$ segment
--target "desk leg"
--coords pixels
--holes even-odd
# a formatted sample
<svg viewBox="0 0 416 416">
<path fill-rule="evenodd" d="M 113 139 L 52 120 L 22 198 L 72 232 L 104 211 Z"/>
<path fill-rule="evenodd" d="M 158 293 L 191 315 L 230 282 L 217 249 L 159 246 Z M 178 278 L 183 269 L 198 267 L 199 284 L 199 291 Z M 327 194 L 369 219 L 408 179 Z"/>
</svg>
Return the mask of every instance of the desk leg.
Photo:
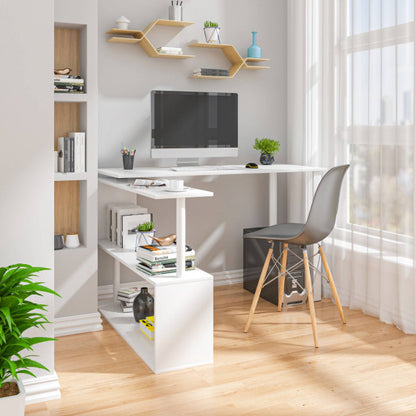
<svg viewBox="0 0 416 416">
<path fill-rule="evenodd" d="M 277 223 L 277 173 L 273 172 L 274 173 L 269 173 L 269 225 L 276 225 Z"/>
<path fill-rule="evenodd" d="M 117 295 L 120 288 L 120 263 L 118 260 L 114 259 L 114 269 L 113 288 L 113 293 L 114 301 L 117 302 Z"/>
<path fill-rule="evenodd" d="M 313 270 L 313 275 L 315 276 L 313 286 L 313 296 L 315 301 L 321 301 L 322 293 L 322 277 L 317 273 Z M 311 196 L 309 199 L 309 207 L 312 202 L 314 194 L 319 184 L 322 174 L 321 172 L 312 172 Z M 319 260 L 320 256 L 316 256 L 312 261 L 313 264 L 317 269 L 319 265 Z M 313 253 L 316 253 L 318 250 L 318 245 L 314 244 L 312 247 Z"/>
<path fill-rule="evenodd" d="M 177 256 L 177 262 L 176 260 L 177 268 L 177 276 L 182 277 L 185 272 L 185 255 L 186 233 L 186 217 L 185 198 L 176 198 L 176 234 Z"/>
</svg>

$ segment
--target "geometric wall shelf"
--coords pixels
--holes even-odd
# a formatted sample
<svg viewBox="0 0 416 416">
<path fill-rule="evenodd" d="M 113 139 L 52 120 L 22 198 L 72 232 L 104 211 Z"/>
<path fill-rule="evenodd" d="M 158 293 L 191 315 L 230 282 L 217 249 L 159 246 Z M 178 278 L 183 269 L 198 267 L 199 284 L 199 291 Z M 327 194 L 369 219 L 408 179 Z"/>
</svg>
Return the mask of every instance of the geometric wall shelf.
<svg viewBox="0 0 416 416">
<path fill-rule="evenodd" d="M 116 43 L 134 44 L 138 43 L 147 54 L 150 57 L 154 58 L 177 59 L 182 59 L 193 58 L 195 55 L 179 55 L 167 54 L 158 52 L 154 46 L 147 37 L 151 30 L 157 26 L 166 26 L 184 28 L 194 23 L 192 22 L 177 21 L 164 19 L 158 19 L 147 26 L 143 31 L 137 30 L 132 30 L 112 29 L 107 32 L 109 34 L 114 35 L 106 41 Z"/>
<path fill-rule="evenodd" d="M 257 70 L 264 69 L 269 69 L 269 66 L 261 66 L 253 65 L 251 64 L 270 60 L 265 58 L 242 58 L 238 52 L 233 45 L 228 44 L 224 44 L 204 43 L 199 42 L 197 43 L 190 44 L 187 46 L 192 47 L 207 48 L 220 49 L 231 63 L 229 70 L 229 76 L 220 76 L 198 75 L 193 75 L 189 78 L 198 79 L 226 79 L 233 78 L 237 73 L 241 69 Z"/>
</svg>

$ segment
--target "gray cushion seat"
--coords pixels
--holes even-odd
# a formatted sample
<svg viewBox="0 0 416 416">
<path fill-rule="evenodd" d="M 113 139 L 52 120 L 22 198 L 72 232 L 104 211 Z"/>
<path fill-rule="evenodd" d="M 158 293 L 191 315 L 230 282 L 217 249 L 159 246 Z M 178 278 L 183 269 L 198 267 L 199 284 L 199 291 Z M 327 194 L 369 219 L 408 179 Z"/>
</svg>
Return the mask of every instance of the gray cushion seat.
<svg viewBox="0 0 416 416">
<path fill-rule="evenodd" d="M 251 233 L 245 234 L 244 238 L 250 238 L 271 240 L 286 241 L 294 238 L 301 234 L 306 224 L 296 223 L 288 223 L 286 224 L 280 224 L 264 228 Z"/>
</svg>

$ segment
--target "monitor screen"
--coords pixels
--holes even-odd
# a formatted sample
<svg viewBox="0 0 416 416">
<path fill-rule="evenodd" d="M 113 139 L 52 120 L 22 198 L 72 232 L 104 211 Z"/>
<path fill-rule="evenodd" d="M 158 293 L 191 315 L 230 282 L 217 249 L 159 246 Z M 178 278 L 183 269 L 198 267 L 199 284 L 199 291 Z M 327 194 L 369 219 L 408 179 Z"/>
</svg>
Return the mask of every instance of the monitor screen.
<svg viewBox="0 0 416 416">
<path fill-rule="evenodd" d="M 231 156 L 226 151 L 238 149 L 238 95 L 233 93 L 193 92 L 163 91 L 152 91 L 152 140 L 151 144 L 153 157 L 163 157 L 163 152 L 153 152 L 155 149 L 165 150 L 167 155 L 171 154 L 168 150 L 174 150 L 172 157 L 210 156 L 210 149 L 215 151 L 211 155 L 220 156 Z M 187 153 L 186 149 L 197 150 L 196 154 Z"/>
</svg>

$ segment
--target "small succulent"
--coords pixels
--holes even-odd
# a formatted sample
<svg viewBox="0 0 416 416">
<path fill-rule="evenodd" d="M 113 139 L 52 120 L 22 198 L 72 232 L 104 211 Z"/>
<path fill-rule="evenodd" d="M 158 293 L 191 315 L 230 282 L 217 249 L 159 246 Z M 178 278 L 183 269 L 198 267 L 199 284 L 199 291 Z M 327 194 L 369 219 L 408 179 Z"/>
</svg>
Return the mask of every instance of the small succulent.
<svg viewBox="0 0 416 416">
<path fill-rule="evenodd" d="M 264 138 L 260 139 L 256 138 L 255 141 L 253 148 L 254 149 L 266 154 L 270 154 L 274 156 L 275 153 L 279 151 L 280 146 L 280 142 L 273 139 L 268 138 Z"/>
<path fill-rule="evenodd" d="M 151 221 L 149 222 L 148 222 L 141 224 L 137 226 L 137 231 L 141 232 L 145 232 L 152 231 L 154 227 L 154 225 L 152 221 Z"/>
<path fill-rule="evenodd" d="M 204 23 L 204 27 L 207 28 L 218 28 L 219 26 L 217 22 L 213 22 L 213 21 L 206 20 Z"/>
</svg>

